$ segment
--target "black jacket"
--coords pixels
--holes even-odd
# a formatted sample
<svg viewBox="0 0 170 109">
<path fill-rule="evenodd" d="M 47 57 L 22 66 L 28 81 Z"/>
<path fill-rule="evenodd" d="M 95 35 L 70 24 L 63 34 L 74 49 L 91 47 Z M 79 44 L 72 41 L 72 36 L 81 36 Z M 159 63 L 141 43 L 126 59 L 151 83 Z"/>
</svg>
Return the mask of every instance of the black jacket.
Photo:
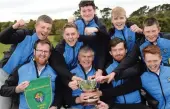
<svg viewBox="0 0 170 109">
<path fill-rule="evenodd" d="M 14 51 L 18 43 L 19 43 L 24 40 L 24 39 L 26 36 L 27 35 L 31 35 L 35 32 L 34 30 L 22 29 L 13 29 L 11 25 L 10 27 L 7 28 L 1 32 L 0 33 L 0 42 L 4 44 L 12 44 L 9 50 L 2 53 L 4 53 L 4 56 L 0 62 L 0 67 L 2 68 L 6 63 Z"/>
</svg>

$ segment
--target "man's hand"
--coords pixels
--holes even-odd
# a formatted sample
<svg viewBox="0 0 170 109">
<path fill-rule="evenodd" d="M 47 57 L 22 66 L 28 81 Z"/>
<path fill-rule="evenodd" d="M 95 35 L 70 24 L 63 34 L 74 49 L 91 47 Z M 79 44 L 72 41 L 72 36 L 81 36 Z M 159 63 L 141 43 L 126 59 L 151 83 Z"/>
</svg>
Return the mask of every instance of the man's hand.
<svg viewBox="0 0 170 109">
<path fill-rule="evenodd" d="M 53 106 L 48 109 L 57 109 L 57 107 L 55 106 Z"/>
<path fill-rule="evenodd" d="M 21 28 L 25 26 L 25 23 L 23 19 L 22 19 L 18 21 L 13 25 L 12 26 L 13 29 L 17 29 Z"/>
<path fill-rule="evenodd" d="M 86 103 L 90 102 L 90 100 L 89 102 L 90 98 L 92 98 L 96 100 L 96 101 L 99 100 L 99 96 L 97 96 L 97 94 L 92 92 L 90 93 L 81 93 L 81 95 L 80 96 L 76 98 L 76 103 Z"/>
<path fill-rule="evenodd" d="M 105 103 L 101 101 L 98 101 L 97 106 L 96 105 L 97 109 L 109 109 L 109 106 Z"/>
<path fill-rule="evenodd" d="M 114 80 L 115 73 L 113 72 L 108 75 L 106 76 L 98 76 L 96 79 L 96 81 L 102 83 L 106 82 L 109 83 L 113 80 Z"/>
<path fill-rule="evenodd" d="M 95 27 L 86 27 L 85 30 L 85 34 L 88 35 L 92 35 L 93 33 L 98 32 L 98 29 Z"/>
<path fill-rule="evenodd" d="M 87 101 L 89 97 L 90 96 L 85 93 L 81 93 L 81 95 L 80 96 L 76 98 L 76 103 L 78 104 L 79 103 L 83 103 L 87 102 Z"/>
<path fill-rule="evenodd" d="M 15 92 L 18 93 L 24 92 L 25 88 L 28 87 L 29 83 L 28 81 L 25 81 L 21 83 L 15 88 Z"/>
<path fill-rule="evenodd" d="M 130 27 L 130 28 L 133 32 L 142 33 L 144 31 L 135 24 Z"/>
<path fill-rule="evenodd" d="M 108 80 L 107 83 L 110 83 L 113 79 L 114 81 L 114 78 L 116 74 L 117 73 L 113 72 L 108 75 L 106 76 L 108 76 Z"/>
<path fill-rule="evenodd" d="M 71 16 L 67 19 L 68 23 L 74 23 L 75 21 L 75 17 L 73 16 Z"/>
<path fill-rule="evenodd" d="M 74 81 L 69 82 L 68 86 L 73 90 L 75 90 L 79 88 L 78 85 L 78 84 L 77 80 L 72 80 Z"/>
<path fill-rule="evenodd" d="M 98 69 L 95 74 L 95 77 L 102 76 L 103 72 L 101 69 Z"/>
<path fill-rule="evenodd" d="M 99 69 L 95 72 L 95 75 L 91 76 L 88 77 L 88 80 L 92 80 L 97 78 L 98 77 L 102 76 L 103 71 Z"/>
<path fill-rule="evenodd" d="M 74 77 L 73 75 L 72 80 L 82 81 L 83 79 L 79 77 L 75 76 Z"/>
</svg>

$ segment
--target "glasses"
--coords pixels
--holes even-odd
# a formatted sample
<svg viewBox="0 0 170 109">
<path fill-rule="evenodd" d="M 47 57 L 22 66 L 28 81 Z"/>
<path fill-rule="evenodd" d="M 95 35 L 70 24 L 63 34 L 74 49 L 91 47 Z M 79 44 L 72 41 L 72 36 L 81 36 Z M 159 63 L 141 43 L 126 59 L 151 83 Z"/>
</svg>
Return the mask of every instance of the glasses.
<svg viewBox="0 0 170 109">
<path fill-rule="evenodd" d="M 50 52 L 48 51 L 47 51 L 36 49 L 37 52 L 47 54 Z"/>
</svg>

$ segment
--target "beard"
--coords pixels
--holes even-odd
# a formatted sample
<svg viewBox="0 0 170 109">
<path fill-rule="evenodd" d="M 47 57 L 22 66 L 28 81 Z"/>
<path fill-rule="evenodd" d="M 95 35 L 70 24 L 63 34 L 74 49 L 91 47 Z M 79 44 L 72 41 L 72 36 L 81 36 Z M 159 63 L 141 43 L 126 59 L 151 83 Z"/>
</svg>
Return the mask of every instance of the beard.
<svg viewBox="0 0 170 109">
<path fill-rule="evenodd" d="M 119 62 L 122 60 L 123 60 L 124 56 L 122 55 L 116 55 L 114 59 Z"/>
<path fill-rule="evenodd" d="M 49 61 L 46 59 L 40 59 L 39 57 L 35 57 L 35 59 L 36 63 L 42 65 L 47 65 L 45 64 Z"/>
</svg>

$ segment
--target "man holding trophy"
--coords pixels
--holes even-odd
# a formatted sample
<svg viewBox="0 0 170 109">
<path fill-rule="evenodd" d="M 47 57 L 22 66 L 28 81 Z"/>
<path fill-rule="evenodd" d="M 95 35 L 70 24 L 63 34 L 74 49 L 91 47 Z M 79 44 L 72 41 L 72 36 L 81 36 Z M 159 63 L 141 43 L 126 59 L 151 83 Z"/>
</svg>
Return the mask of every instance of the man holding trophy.
<svg viewBox="0 0 170 109">
<path fill-rule="evenodd" d="M 96 93 L 91 93 L 89 92 L 93 92 L 97 90 L 97 82 L 94 80 L 89 80 L 88 78 L 91 76 L 95 75 L 96 70 L 95 69 L 93 66 L 94 55 L 94 51 L 88 46 L 82 46 L 80 49 L 78 56 L 78 59 L 79 63 L 75 69 L 71 70 L 71 71 L 74 75 L 79 77 L 83 79 L 83 81 L 78 81 L 80 82 L 74 81 L 70 84 L 68 85 L 71 87 L 76 86 L 72 89 L 74 89 L 72 92 L 72 99 L 71 99 L 67 96 L 69 104 L 71 105 L 71 108 L 76 109 L 91 109 L 95 108 L 95 106 L 99 98 Z M 76 84 L 80 87 L 75 87 L 77 86 L 74 84 Z"/>
</svg>

